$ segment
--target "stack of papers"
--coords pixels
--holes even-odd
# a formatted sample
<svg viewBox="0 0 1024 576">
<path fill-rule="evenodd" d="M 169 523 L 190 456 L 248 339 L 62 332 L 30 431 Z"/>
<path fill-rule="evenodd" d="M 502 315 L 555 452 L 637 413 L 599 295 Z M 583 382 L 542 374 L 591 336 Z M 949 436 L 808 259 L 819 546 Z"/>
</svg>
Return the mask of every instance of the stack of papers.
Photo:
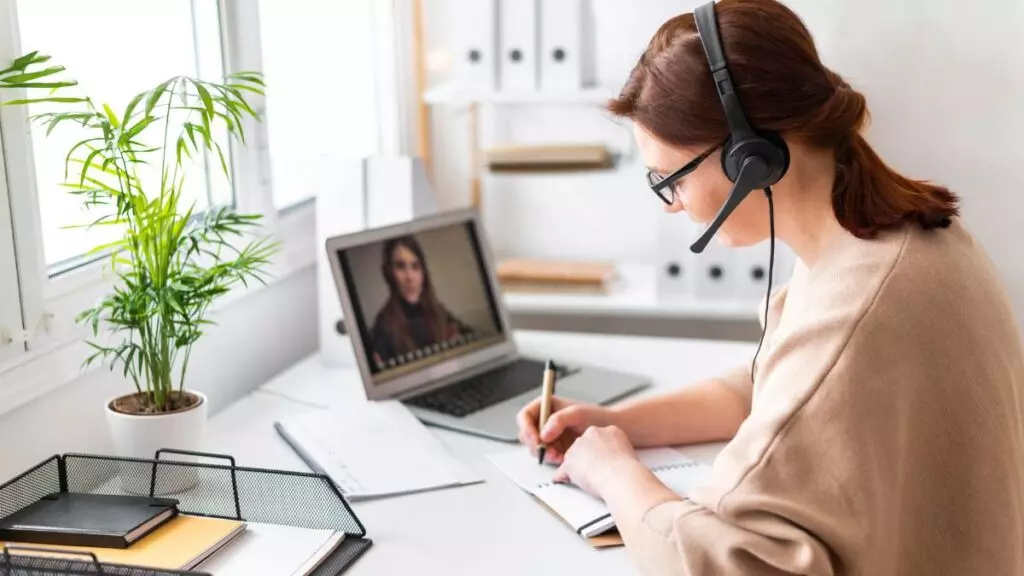
<svg viewBox="0 0 1024 576">
<path fill-rule="evenodd" d="M 331 530 L 319 530 L 272 524 L 250 523 L 246 531 L 214 556 L 199 566 L 198 570 L 216 576 L 248 576 L 252 575 L 281 576 L 304 576 L 313 572 L 344 540 L 344 533 Z"/>
<path fill-rule="evenodd" d="M 277 422 L 275 428 L 313 471 L 329 476 L 348 500 L 368 499 L 482 482 L 483 478 L 454 457 L 404 405 L 397 401 L 382 401 L 310 413 Z"/>
</svg>

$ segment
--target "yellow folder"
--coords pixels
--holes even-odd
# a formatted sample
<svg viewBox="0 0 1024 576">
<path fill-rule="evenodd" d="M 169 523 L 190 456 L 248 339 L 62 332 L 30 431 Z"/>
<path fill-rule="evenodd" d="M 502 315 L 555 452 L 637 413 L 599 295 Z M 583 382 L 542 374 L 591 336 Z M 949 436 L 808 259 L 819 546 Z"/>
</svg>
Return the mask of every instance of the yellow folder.
<svg viewBox="0 0 1024 576">
<path fill-rule="evenodd" d="M 196 566 L 246 529 L 246 523 L 241 521 L 193 516 L 180 514 L 159 528 L 125 549 L 46 545 L 26 543 L 9 543 L 53 550 L 56 556 L 62 556 L 60 552 L 92 552 L 101 563 L 118 564 L 172 570 L 188 570 Z M 35 556 L 44 555 L 42 552 L 24 552 Z"/>
</svg>

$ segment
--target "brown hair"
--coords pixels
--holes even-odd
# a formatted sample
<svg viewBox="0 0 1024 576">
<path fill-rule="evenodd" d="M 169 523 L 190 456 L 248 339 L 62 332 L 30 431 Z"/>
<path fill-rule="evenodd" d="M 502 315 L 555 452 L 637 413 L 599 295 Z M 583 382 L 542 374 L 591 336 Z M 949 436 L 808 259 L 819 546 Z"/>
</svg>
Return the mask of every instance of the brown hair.
<svg viewBox="0 0 1024 576">
<path fill-rule="evenodd" d="M 821 63 L 810 33 L 797 15 L 776 0 L 722 0 L 715 5 L 720 37 L 736 92 L 751 124 L 757 129 L 772 130 L 815 147 L 833 150 L 837 162 L 832 202 L 837 219 L 852 235 L 870 239 L 881 229 L 904 222 L 916 222 L 925 228 L 945 227 L 958 212 L 958 197 L 946 188 L 902 176 L 886 165 L 860 134 L 868 119 L 865 97 Z M 660 140 L 672 146 L 705 146 L 721 141 L 730 134 L 692 14 L 682 14 L 662 24 L 634 68 L 619 96 L 607 105 L 614 115 L 630 118 Z"/>
<path fill-rule="evenodd" d="M 418 241 L 411 236 L 401 236 L 387 241 L 384 245 L 382 253 L 382 273 L 389 289 L 390 297 L 380 312 L 376 320 L 389 334 L 394 341 L 394 345 L 397 353 L 410 352 L 418 347 L 411 337 L 407 318 L 400 303 L 401 297 L 392 270 L 395 250 L 400 246 L 410 249 L 419 261 L 423 274 L 423 284 L 422 293 L 419 300 L 428 329 L 434 337 L 434 341 L 439 343 L 450 338 L 451 317 L 440 303 L 435 294 L 424 253 Z"/>
</svg>

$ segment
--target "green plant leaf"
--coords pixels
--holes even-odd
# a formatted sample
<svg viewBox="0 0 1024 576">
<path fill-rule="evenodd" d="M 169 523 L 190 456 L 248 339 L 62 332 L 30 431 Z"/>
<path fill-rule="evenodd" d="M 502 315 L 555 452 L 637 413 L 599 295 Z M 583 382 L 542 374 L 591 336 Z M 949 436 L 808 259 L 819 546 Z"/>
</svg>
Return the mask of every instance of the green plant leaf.
<svg viewBox="0 0 1024 576">
<path fill-rule="evenodd" d="M 35 72 L 28 72 L 2 77 L 2 82 L 9 84 L 21 84 L 62 72 L 65 70 L 63 66 L 54 66 Z M 74 85 L 73 81 L 70 85 Z"/>
<path fill-rule="evenodd" d="M 85 102 L 86 98 L 72 97 L 44 97 L 42 98 L 34 98 L 13 100 L 5 102 L 3 105 L 13 106 L 18 105 L 22 105 L 38 103 L 78 103 Z"/>
<path fill-rule="evenodd" d="M 149 116 L 160 98 L 171 84 L 176 81 L 176 78 L 172 78 L 159 85 L 151 91 L 146 101 L 145 114 Z"/>
<path fill-rule="evenodd" d="M 245 84 L 230 83 L 225 86 L 233 89 L 242 91 L 246 91 L 254 93 L 260 95 L 265 95 L 265 91 L 259 88 Z"/>
<path fill-rule="evenodd" d="M 144 97 L 145 96 L 145 92 L 138 94 L 130 101 L 125 110 L 124 121 L 127 122 L 130 120 L 135 109 Z"/>
<path fill-rule="evenodd" d="M 218 155 L 223 172 L 226 176 L 230 177 L 230 172 L 222 149 L 219 143 L 214 142 L 215 148 Z"/>
<path fill-rule="evenodd" d="M 208 90 L 200 83 L 196 83 L 195 85 L 199 95 L 206 109 L 206 116 L 207 121 L 214 116 L 214 106 L 212 98 Z"/>
</svg>

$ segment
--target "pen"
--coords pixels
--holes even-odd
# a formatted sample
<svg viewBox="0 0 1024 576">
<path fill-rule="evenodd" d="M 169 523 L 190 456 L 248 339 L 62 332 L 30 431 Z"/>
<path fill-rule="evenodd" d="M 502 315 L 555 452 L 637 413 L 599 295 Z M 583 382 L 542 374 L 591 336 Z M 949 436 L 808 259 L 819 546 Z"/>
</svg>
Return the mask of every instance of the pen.
<svg viewBox="0 0 1024 576">
<path fill-rule="evenodd" d="M 555 388 L 555 368 L 552 361 L 548 360 L 546 363 L 543 376 L 543 384 L 540 414 L 538 426 L 538 433 L 542 430 L 550 415 L 552 398 Z M 539 456 L 538 463 L 543 464 L 546 447 L 542 443 L 539 448 Z"/>
</svg>

